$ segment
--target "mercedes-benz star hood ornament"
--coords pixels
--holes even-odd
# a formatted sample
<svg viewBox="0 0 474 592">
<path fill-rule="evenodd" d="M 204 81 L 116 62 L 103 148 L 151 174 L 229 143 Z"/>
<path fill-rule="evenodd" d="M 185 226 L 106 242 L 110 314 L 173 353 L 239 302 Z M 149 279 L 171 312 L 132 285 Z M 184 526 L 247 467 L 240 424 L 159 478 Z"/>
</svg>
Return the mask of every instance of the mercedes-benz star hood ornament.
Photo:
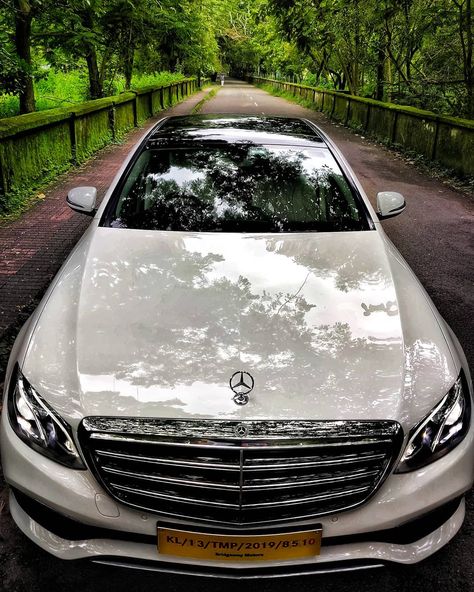
<svg viewBox="0 0 474 592">
<path fill-rule="evenodd" d="M 254 380 L 252 376 L 247 372 L 243 371 L 236 371 L 232 376 L 229 382 L 230 387 L 235 394 L 233 398 L 234 402 L 238 405 L 244 405 L 248 403 L 249 399 L 249 393 L 253 390 L 254 384 Z"/>
</svg>

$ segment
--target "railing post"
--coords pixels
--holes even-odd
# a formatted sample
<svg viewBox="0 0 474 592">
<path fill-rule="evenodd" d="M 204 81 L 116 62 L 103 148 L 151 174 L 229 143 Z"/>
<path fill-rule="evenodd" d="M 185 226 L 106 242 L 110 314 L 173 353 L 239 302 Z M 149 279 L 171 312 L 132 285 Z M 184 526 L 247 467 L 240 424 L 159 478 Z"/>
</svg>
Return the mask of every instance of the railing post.
<svg viewBox="0 0 474 592">
<path fill-rule="evenodd" d="M 395 111 L 394 119 L 393 121 L 390 139 L 390 143 L 393 144 L 395 143 L 396 134 L 398 119 L 398 111 Z"/>
<path fill-rule="evenodd" d="M 71 147 L 71 163 L 76 166 L 78 162 L 77 157 L 77 148 L 76 121 L 76 116 L 74 112 L 71 112 L 69 120 L 69 131 Z"/>
<path fill-rule="evenodd" d="M 365 124 L 364 131 L 367 131 L 368 129 L 369 122 L 371 110 L 371 105 L 369 102 L 367 106 L 367 111 Z"/>
<path fill-rule="evenodd" d="M 433 142 L 433 144 L 431 152 L 431 158 L 432 160 L 436 160 L 437 146 L 439 134 L 439 128 L 440 126 L 438 116 L 435 121 L 435 126 L 436 124 L 435 130 L 435 134 Z"/>
<path fill-rule="evenodd" d="M 350 98 L 348 96 L 347 98 L 347 106 L 345 118 L 344 125 L 347 126 L 348 124 L 350 114 L 351 102 Z"/>
<path fill-rule="evenodd" d="M 332 96 L 332 106 L 331 110 L 330 119 L 333 119 L 333 116 L 335 108 L 336 99 L 334 93 Z"/>
<path fill-rule="evenodd" d="M 150 116 L 153 116 L 154 112 L 153 107 L 153 92 L 152 90 L 149 94 L 149 108 Z"/>
<path fill-rule="evenodd" d="M 135 93 L 132 106 L 133 110 L 133 113 L 134 127 L 138 127 L 138 97 L 136 93 Z"/>
<path fill-rule="evenodd" d="M 3 155 L 3 151 L 0 146 L 0 212 L 5 205 L 6 208 L 6 196 L 8 192 L 7 180 L 4 173 L 5 167 Z"/>
<path fill-rule="evenodd" d="M 115 105 L 112 105 L 108 112 L 109 122 L 110 130 L 111 128 L 112 140 L 115 141 L 116 139 L 116 114 Z"/>
</svg>

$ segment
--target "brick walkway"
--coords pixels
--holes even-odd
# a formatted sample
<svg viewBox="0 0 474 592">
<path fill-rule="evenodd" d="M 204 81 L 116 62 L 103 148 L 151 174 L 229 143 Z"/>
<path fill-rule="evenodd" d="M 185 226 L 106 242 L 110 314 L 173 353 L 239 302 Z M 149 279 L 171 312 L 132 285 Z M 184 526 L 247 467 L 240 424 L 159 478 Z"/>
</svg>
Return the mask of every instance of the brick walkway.
<svg viewBox="0 0 474 592">
<path fill-rule="evenodd" d="M 67 206 L 65 199 L 69 190 L 74 187 L 84 185 L 97 187 L 99 201 L 103 197 L 117 171 L 130 150 L 143 134 L 159 119 L 168 114 L 188 114 L 205 95 L 205 91 L 196 94 L 170 109 L 149 120 L 144 127 L 131 131 L 122 144 L 107 147 L 85 164 L 69 173 L 63 175 L 44 191 L 46 197 L 16 221 L 0 228 L 0 339 L 9 328 L 17 323 L 20 313 L 42 294 L 68 254 L 81 236 L 91 221 L 89 217 L 76 213 Z"/>
</svg>

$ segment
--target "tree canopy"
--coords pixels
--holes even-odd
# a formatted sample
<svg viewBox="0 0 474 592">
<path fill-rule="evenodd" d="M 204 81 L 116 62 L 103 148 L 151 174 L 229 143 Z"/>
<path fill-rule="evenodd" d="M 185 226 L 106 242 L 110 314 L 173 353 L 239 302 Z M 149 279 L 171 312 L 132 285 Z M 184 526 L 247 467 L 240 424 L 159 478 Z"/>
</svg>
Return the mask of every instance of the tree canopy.
<svg viewBox="0 0 474 592">
<path fill-rule="evenodd" d="M 0 91 L 19 95 L 21 113 L 35 110 L 35 83 L 53 71 L 68 72 L 83 70 L 88 82 L 88 98 L 98 98 L 111 93 L 120 78 L 125 89 L 130 88 L 134 75 L 166 71 L 198 76 L 221 71 L 240 77 L 250 74 L 289 79 L 384 100 L 408 104 L 458 116 L 474 118 L 474 27 L 471 0 L 61 0 L 2 0 L 0 7 Z"/>
</svg>

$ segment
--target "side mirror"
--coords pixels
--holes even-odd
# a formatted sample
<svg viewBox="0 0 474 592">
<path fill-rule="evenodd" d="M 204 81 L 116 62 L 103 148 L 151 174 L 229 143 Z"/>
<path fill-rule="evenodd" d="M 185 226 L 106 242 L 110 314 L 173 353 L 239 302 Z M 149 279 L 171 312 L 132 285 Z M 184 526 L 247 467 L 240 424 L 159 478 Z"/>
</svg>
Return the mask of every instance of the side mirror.
<svg viewBox="0 0 474 592">
<path fill-rule="evenodd" d="M 377 215 L 380 220 L 390 218 L 399 214 L 405 209 L 406 205 L 404 196 L 397 192 L 385 191 L 377 193 Z"/>
<path fill-rule="evenodd" d="M 77 187 L 69 191 L 67 198 L 67 204 L 75 211 L 92 216 L 95 214 L 96 209 L 97 189 L 94 187 L 82 186 L 84 187 Z"/>
</svg>

